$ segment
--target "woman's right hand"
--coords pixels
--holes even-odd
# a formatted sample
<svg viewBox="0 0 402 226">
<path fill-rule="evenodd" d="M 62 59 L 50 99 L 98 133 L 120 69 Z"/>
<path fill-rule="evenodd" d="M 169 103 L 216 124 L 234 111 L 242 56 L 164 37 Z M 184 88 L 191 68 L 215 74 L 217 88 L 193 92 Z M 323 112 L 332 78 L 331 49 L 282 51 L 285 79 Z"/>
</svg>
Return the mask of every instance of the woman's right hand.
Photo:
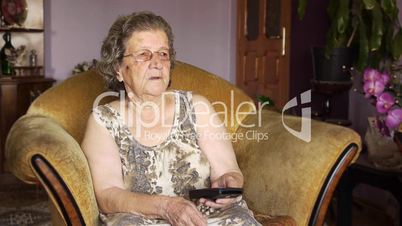
<svg viewBox="0 0 402 226">
<path fill-rule="evenodd" d="M 181 197 L 169 197 L 163 202 L 162 211 L 162 216 L 173 226 L 207 226 L 207 222 L 206 219 L 196 207 L 195 204 Z"/>
</svg>

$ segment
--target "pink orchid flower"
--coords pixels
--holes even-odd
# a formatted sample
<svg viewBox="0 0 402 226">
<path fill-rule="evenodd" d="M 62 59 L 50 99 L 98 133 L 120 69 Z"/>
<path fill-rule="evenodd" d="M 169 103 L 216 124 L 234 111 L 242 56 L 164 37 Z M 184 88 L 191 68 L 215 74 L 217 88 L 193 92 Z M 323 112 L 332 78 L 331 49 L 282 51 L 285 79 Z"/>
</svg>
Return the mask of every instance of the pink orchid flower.
<svg viewBox="0 0 402 226">
<path fill-rule="evenodd" d="M 385 88 L 385 84 L 384 84 L 382 79 L 378 79 L 380 80 L 373 80 L 375 81 L 368 80 L 364 83 L 363 90 L 364 88 L 365 97 L 376 96 L 376 97 L 382 93 L 384 93 L 383 92 Z"/>
<path fill-rule="evenodd" d="M 378 70 L 370 68 L 366 68 L 364 72 L 364 80 L 365 82 L 369 81 L 373 81 L 382 80 L 382 75 Z"/>
<path fill-rule="evenodd" d="M 390 80 L 390 76 L 389 76 L 388 72 L 385 72 L 381 74 L 381 78 L 385 86 L 386 85 L 388 84 Z"/>
<path fill-rule="evenodd" d="M 384 113 L 388 112 L 391 107 L 395 104 L 395 99 L 390 93 L 386 92 L 380 94 L 377 98 L 376 108 L 379 113 Z"/>
<path fill-rule="evenodd" d="M 385 120 L 385 123 L 387 127 L 391 130 L 396 128 L 399 127 L 399 126 L 402 121 L 402 109 L 400 108 L 396 108 L 389 111 Z"/>
</svg>

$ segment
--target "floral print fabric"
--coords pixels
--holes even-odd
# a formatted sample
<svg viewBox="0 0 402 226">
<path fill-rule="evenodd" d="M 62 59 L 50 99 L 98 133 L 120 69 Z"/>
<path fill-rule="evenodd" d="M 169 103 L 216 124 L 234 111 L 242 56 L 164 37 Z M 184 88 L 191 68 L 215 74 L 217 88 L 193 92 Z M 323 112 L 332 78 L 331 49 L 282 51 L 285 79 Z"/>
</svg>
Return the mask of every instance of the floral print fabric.
<svg viewBox="0 0 402 226">
<path fill-rule="evenodd" d="M 194 125 L 195 117 L 192 102 L 191 92 L 179 91 L 174 91 L 175 109 L 173 125 L 167 139 L 155 146 L 145 146 L 137 142 L 118 111 L 109 105 L 102 105 L 93 109 L 93 113 L 96 120 L 109 131 L 119 148 L 119 152 L 122 165 L 123 180 L 127 190 L 135 192 L 157 195 L 180 196 L 188 199 L 188 191 L 192 189 L 210 187 L 210 166 L 208 160 L 199 147 L 197 143 L 197 136 Z M 247 207 L 246 203 L 239 197 L 237 201 L 229 208 L 218 210 L 201 206 L 198 208 L 206 215 L 208 215 L 208 225 L 260 225 L 253 217 L 252 213 Z M 140 216 L 128 213 L 117 213 L 113 214 L 100 214 L 101 221 L 106 225 L 169 225 L 165 220 L 159 219 L 150 219 Z"/>
</svg>

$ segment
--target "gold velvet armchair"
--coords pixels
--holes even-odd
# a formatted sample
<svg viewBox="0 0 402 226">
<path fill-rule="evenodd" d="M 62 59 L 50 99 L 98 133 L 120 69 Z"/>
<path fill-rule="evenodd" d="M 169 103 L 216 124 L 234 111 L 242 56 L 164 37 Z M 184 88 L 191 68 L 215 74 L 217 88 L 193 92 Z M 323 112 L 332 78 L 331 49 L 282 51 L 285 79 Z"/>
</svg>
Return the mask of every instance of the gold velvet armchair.
<svg viewBox="0 0 402 226">
<path fill-rule="evenodd" d="M 232 121 L 228 125 L 228 131 L 235 134 L 262 133 L 268 134 L 269 139 L 260 140 L 252 139 L 239 139 L 233 143 L 239 163 L 245 178 L 245 197 L 251 209 L 257 212 L 276 216 L 283 215 L 291 216 L 300 225 L 322 225 L 325 214 L 339 179 L 346 168 L 357 156 L 360 149 L 360 137 L 350 129 L 315 121 L 311 123 L 312 133 L 311 142 L 307 143 L 290 134 L 282 125 L 281 114 L 274 111 L 263 110 L 261 115 L 262 125 L 258 126 L 258 114 L 242 114 L 240 120 L 244 125 L 257 124 L 253 127 L 247 129 Z M 95 72 L 90 71 L 72 77 L 55 86 L 36 99 L 25 116 L 21 117 L 12 127 L 6 143 L 6 166 L 15 176 L 28 183 L 35 183 L 39 181 L 45 188 L 51 200 L 53 208 L 53 217 L 68 225 L 96 225 L 98 221 L 98 209 L 93 190 L 90 172 L 86 159 L 80 147 L 80 143 L 84 135 L 87 119 L 91 111 L 94 100 L 105 90 L 102 80 Z M 214 75 L 190 65 L 178 62 L 173 72 L 171 89 L 192 90 L 205 96 L 212 102 L 221 101 L 229 105 L 233 95 L 234 110 L 242 101 L 251 101 L 251 99 L 236 87 Z M 287 115 L 284 120 L 288 126 L 299 128 L 300 118 Z M 251 112 L 251 105 L 243 105 L 241 112 Z M 220 105 L 216 105 L 217 111 L 221 112 Z M 227 109 L 229 116 L 233 109 Z"/>
</svg>

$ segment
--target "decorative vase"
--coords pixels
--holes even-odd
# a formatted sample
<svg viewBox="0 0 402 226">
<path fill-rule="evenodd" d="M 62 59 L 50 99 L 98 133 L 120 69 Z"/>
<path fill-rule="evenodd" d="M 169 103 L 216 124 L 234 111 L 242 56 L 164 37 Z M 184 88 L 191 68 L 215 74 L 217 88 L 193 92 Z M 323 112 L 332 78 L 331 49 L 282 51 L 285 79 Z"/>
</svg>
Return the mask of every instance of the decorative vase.
<svg viewBox="0 0 402 226">
<path fill-rule="evenodd" d="M 369 124 L 365 136 L 365 140 L 367 147 L 368 157 L 372 162 L 375 167 L 385 170 L 402 170 L 402 154 L 399 150 L 398 146 L 394 141 L 393 137 L 389 137 L 381 134 L 379 130 L 376 125 L 377 118 L 373 117 L 369 117 L 368 120 Z"/>
</svg>

